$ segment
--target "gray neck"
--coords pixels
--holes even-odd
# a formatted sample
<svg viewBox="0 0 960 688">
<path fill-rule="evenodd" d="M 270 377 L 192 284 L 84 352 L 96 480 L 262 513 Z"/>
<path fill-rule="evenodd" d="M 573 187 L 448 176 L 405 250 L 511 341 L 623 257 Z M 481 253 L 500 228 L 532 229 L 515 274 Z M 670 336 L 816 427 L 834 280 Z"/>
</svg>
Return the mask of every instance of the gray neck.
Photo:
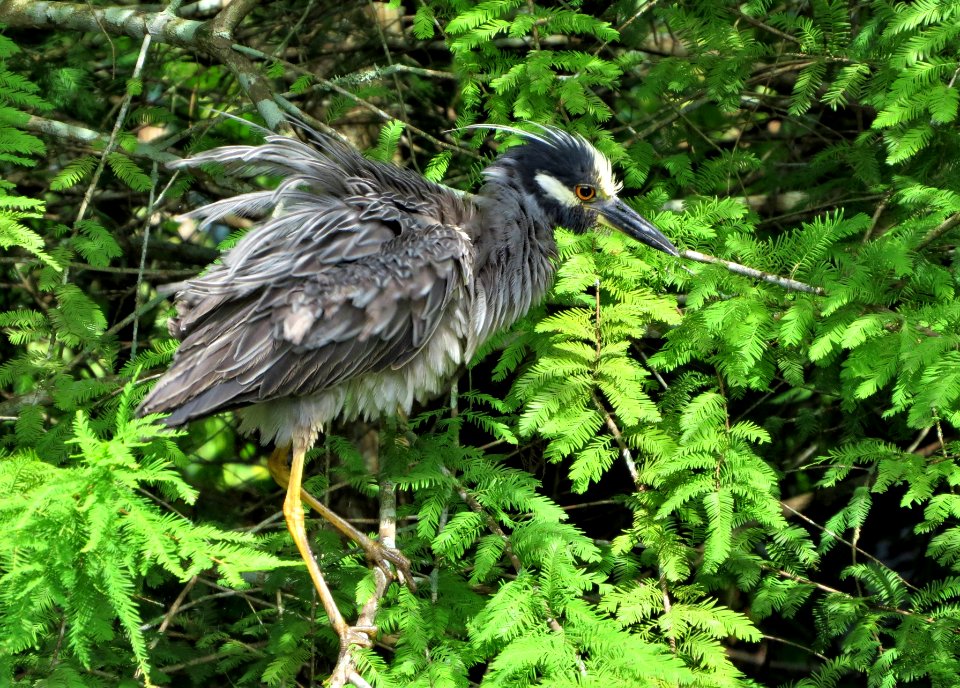
<svg viewBox="0 0 960 688">
<path fill-rule="evenodd" d="M 475 295 L 478 319 L 474 324 L 478 343 L 513 323 L 542 299 L 551 283 L 554 271 L 551 259 L 557 255 L 552 224 L 534 197 L 524 190 L 509 167 L 496 165 L 484 171 L 488 180 L 475 200 L 479 213 L 478 231 L 472 242 L 476 248 L 475 275 L 477 289 Z"/>
</svg>

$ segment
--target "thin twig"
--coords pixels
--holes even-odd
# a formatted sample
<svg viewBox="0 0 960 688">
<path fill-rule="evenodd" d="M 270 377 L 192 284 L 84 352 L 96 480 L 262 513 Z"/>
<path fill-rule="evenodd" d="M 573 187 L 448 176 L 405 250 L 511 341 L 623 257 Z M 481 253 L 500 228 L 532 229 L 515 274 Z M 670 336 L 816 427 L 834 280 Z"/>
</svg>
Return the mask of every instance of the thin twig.
<svg viewBox="0 0 960 688">
<path fill-rule="evenodd" d="M 202 596 L 186 603 L 181 603 L 178 607 L 178 613 L 204 604 L 212 600 L 221 599 L 239 596 L 239 591 L 229 589 L 224 591 Z M 145 632 L 167 619 L 169 615 L 169 609 L 163 616 L 157 617 L 141 625 L 140 630 Z M 257 588 L 249 588 L 242 592 L 248 595 L 253 592 L 261 590 Z"/>
<path fill-rule="evenodd" d="M 76 125 L 35 115 L 31 115 L 24 125 L 25 129 L 66 141 L 70 141 L 92 147 L 96 144 L 106 147 L 110 140 L 109 137 L 100 132 Z M 138 141 L 136 147 L 131 151 L 124 151 L 135 157 L 141 157 L 165 163 L 180 159 L 176 155 L 162 151 L 152 144 Z"/>
<path fill-rule="evenodd" d="M 643 363 L 652 374 L 664 390 L 669 390 L 670 386 L 656 369 L 650 366 L 648 357 L 646 356 L 644 352 L 638 349 L 637 351 Z"/>
<path fill-rule="evenodd" d="M 384 547 L 394 549 L 396 542 L 396 494 L 394 484 L 384 478 L 380 480 L 380 522 L 379 535 L 381 543 Z M 372 571 L 375 579 L 375 591 L 361 609 L 354 628 L 367 629 L 375 629 L 376 619 L 380 604 L 391 582 L 390 577 L 379 567 L 373 567 Z M 332 673 L 329 684 L 330 688 L 341 688 L 348 683 L 358 687 L 369 686 L 362 678 L 357 671 L 354 646 L 342 648 L 337 665 Z"/>
<path fill-rule="evenodd" d="M 669 614 L 672 610 L 672 606 L 667 582 L 665 574 L 661 571 L 659 578 L 659 582 L 662 594 L 665 614 Z M 674 634 L 670 634 L 668 637 L 668 642 L 672 652 L 675 656 L 677 653 L 676 638 Z"/>
<path fill-rule="evenodd" d="M 921 250 L 936 240 L 959 224 L 960 224 L 960 213 L 955 213 L 942 222 L 939 226 L 928 232 L 915 247 L 916 252 Z"/>
<path fill-rule="evenodd" d="M 538 51 L 541 49 L 539 29 L 535 22 L 531 28 L 531 37 L 534 50 Z M 535 3 L 531 0 L 527 0 L 527 13 L 532 16 L 535 15 L 536 11 Z"/>
<path fill-rule="evenodd" d="M 224 653 L 222 649 L 218 649 L 216 652 L 198 657 L 176 664 L 159 667 L 157 670 L 164 673 L 174 673 L 190 667 L 213 662 L 224 659 Z M 238 645 L 254 653 L 259 657 L 265 656 L 260 650 L 268 645 L 269 641 L 265 640 L 252 643 L 246 643 L 233 639 L 231 645 L 236 646 Z"/>
<path fill-rule="evenodd" d="M 315 73 L 287 62 L 283 62 L 284 66 L 296 73 L 310 76 L 318 81 L 306 92 L 321 91 L 333 91 L 349 99 L 358 105 L 372 112 L 385 121 L 390 121 L 398 118 L 339 85 L 334 80 L 318 77 Z M 483 159 L 476 151 L 458 146 L 439 139 L 425 131 L 408 122 L 404 122 L 406 129 L 428 140 L 436 146 L 479 159 Z M 261 51 L 245 46 L 236 44 L 231 47 L 237 52 L 259 59 L 272 60 L 272 57 Z M 284 94 L 285 98 L 289 94 Z"/>
<path fill-rule="evenodd" d="M 828 657 L 808 647 L 790 640 L 768 634 L 763 634 L 764 639 L 785 644 L 805 651 L 817 657 L 825 662 L 830 660 Z"/>
<path fill-rule="evenodd" d="M 150 238 L 150 230 L 154 209 L 161 204 L 180 173 L 180 170 L 176 170 L 160 193 L 155 196 L 155 191 L 158 181 L 158 165 L 156 161 L 152 164 L 151 175 L 151 186 L 144 224 L 143 240 L 135 289 L 135 303 L 131 345 L 130 359 L 134 358 L 137 352 L 139 321 L 139 309 L 142 303 L 141 288 L 146 269 L 147 254 Z"/>
<path fill-rule="evenodd" d="M 646 488 L 641 484 L 635 461 L 633 460 L 632 453 L 613 417 L 594 390 L 592 396 L 595 406 L 604 418 L 605 424 L 613 436 L 615 441 L 619 448 L 622 457 L 636 488 L 641 491 Z"/>
<path fill-rule="evenodd" d="M 927 437 L 931 429 L 931 426 L 925 426 L 918 434 L 914 441 L 905 449 L 905 453 L 916 453 L 924 439 Z"/>
<path fill-rule="evenodd" d="M 158 295 L 142 306 L 136 309 L 121 320 L 105 331 L 103 336 L 109 336 L 132 324 L 134 319 L 148 312 L 168 298 L 166 295 Z M 76 367 L 96 351 L 95 347 L 90 347 L 83 350 L 67 363 L 64 368 L 64 372 L 68 372 Z M 139 380 L 143 381 L 143 377 Z"/>
<path fill-rule="evenodd" d="M 409 117 L 399 78 L 395 71 L 392 76 L 395 88 L 396 103 L 399 109 L 403 121 L 409 121 Z M 379 15 L 374 23 L 377 30 L 388 66 L 392 66 L 394 63 L 390 49 L 386 39 L 383 27 L 383 15 Z M 417 162 L 414 148 L 411 141 L 410 148 L 410 162 L 414 170 L 419 174 L 421 172 Z M 377 9 L 372 0 L 369 0 L 369 6 L 372 12 L 377 12 Z M 383 11 L 389 11 L 385 6 Z"/>
<path fill-rule="evenodd" d="M 129 90 L 123 98 L 108 141 L 101 155 L 91 180 L 85 192 L 73 223 L 73 236 L 78 235 L 80 226 L 83 221 L 108 160 L 116 144 L 119 133 L 122 128 L 133 97 L 133 92 Z M 143 37 L 139 54 L 130 79 L 138 79 L 144 67 L 151 42 L 151 35 L 148 33 Z M 64 349 L 62 341 L 57 347 L 51 347 L 50 351 L 55 359 L 60 359 Z M 71 271 L 67 266 L 63 271 L 61 277 L 61 283 L 65 285 L 69 283 Z"/>
<path fill-rule="evenodd" d="M 935 425 L 937 430 L 937 434 L 942 454 L 943 460 L 948 461 L 950 457 L 949 456 L 946 449 L 945 440 L 939 416 L 938 413 L 935 417 Z M 934 412 L 936 415 L 936 407 L 934 407 Z"/>
<path fill-rule="evenodd" d="M 67 622 L 67 618 L 65 614 L 61 620 L 60 627 L 56 644 L 53 650 L 50 665 L 51 670 L 55 669 L 58 665 L 60 661 L 60 653 L 63 643 Z"/>
<path fill-rule="evenodd" d="M 853 597 L 848 593 L 840 590 L 784 570 L 764 565 L 763 569 L 774 573 L 782 577 L 805 585 L 809 585 L 826 593 L 840 595 L 849 598 Z M 899 608 L 873 603 L 872 606 L 877 609 L 908 617 L 918 618 L 929 623 L 935 623 L 935 618 Z"/>
<path fill-rule="evenodd" d="M 842 544 L 861 554 L 866 558 L 886 570 L 890 571 L 896 575 L 905 586 L 917 591 L 919 589 L 910 583 L 882 561 L 868 552 L 858 547 L 855 542 L 848 541 L 830 529 L 821 525 L 801 512 L 795 509 L 786 502 L 781 501 L 781 507 L 788 511 Z"/>
<path fill-rule="evenodd" d="M 160 639 L 181 609 L 185 599 L 198 581 L 199 576 L 194 575 L 187 583 L 171 605 L 164 617 L 157 631 L 157 636 L 150 645 L 150 649 L 154 649 L 158 644 Z"/>
<path fill-rule="evenodd" d="M 871 218 L 871 222 L 863 236 L 861 242 L 862 244 L 866 244 L 871 238 L 881 216 L 886 207 L 891 196 L 891 193 L 886 193 L 877 206 Z"/>
<path fill-rule="evenodd" d="M 132 92 L 128 92 L 123 99 L 112 130 L 106 145 L 101 155 L 94 173 L 81 202 L 73 225 L 75 231 L 83 220 L 89 207 L 101 176 L 105 168 L 109 155 L 113 152 L 117 139 L 125 121 L 132 99 Z M 139 55 L 130 79 L 138 79 L 143 69 L 151 42 L 151 37 L 149 33 L 143 37 Z M 67 284 L 69 277 L 69 269 L 63 272 L 63 282 Z"/>
<path fill-rule="evenodd" d="M 598 365 L 601 356 L 602 348 L 602 334 L 601 330 L 602 318 L 601 304 L 600 283 L 599 277 L 594 281 L 595 301 L 595 329 L 596 351 L 596 358 Z"/>
<path fill-rule="evenodd" d="M 156 189 L 158 182 L 158 167 L 155 161 L 151 167 L 151 181 L 147 209 L 145 215 L 142 246 L 134 293 L 135 304 L 134 309 L 135 314 L 142 302 L 142 287 L 147 258 L 147 251 L 149 246 L 151 223 L 156 197 Z M 135 358 L 137 350 L 139 329 L 139 316 L 135 316 L 133 321 L 130 354 L 131 359 Z"/>
<path fill-rule="evenodd" d="M 140 269 L 132 267 L 102 266 L 96 266 L 85 263 L 71 261 L 60 263 L 75 270 L 116 274 L 125 274 L 136 275 L 140 273 Z M 198 274 L 196 269 L 178 269 L 174 270 L 158 269 L 143 269 L 144 276 L 157 277 L 165 279 L 174 279 Z M 39 260 L 34 256 L 0 256 L 0 264 L 18 265 L 39 263 Z"/>
<path fill-rule="evenodd" d="M 509 537 L 492 516 L 488 513 L 474 496 L 468 492 L 446 466 L 441 466 L 440 470 L 445 476 L 453 481 L 453 485 L 458 494 L 471 510 L 483 517 L 486 523 L 488 530 L 499 537 L 504 543 L 504 550 L 514 569 L 519 573 L 523 565 L 513 550 Z"/>
<path fill-rule="evenodd" d="M 803 45 L 801 41 L 795 37 L 765 23 L 739 11 L 734 10 L 734 13 L 738 16 L 757 28 L 760 28 L 773 34 L 785 40 L 790 41 L 799 45 Z"/>
<path fill-rule="evenodd" d="M 721 265 L 734 273 L 747 276 L 780 286 L 786 289 L 822 295 L 826 293 L 822 288 L 813 286 L 790 278 L 783 277 L 752 268 L 730 261 L 696 251 L 690 250 L 685 250 L 680 253 L 682 257 L 702 263 Z"/>
</svg>

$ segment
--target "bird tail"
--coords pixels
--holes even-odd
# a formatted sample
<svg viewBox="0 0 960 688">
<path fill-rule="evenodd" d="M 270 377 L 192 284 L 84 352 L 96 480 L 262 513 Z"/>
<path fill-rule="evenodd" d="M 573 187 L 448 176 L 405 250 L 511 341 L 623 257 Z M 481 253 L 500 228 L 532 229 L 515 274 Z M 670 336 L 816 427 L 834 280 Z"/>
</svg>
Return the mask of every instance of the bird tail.
<svg viewBox="0 0 960 688">
<path fill-rule="evenodd" d="M 238 400 L 244 393 L 243 387 L 237 379 L 211 380 L 211 374 L 216 368 L 215 362 L 221 359 L 216 352 L 195 350 L 184 356 L 179 356 L 172 367 L 157 383 L 142 401 L 137 410 L 139 416 L 157 413 L 170 413 L 163 419 L 167 425 L 175 427 L 216 412 L 235 407 L 244 403 Z"/>
</svg>

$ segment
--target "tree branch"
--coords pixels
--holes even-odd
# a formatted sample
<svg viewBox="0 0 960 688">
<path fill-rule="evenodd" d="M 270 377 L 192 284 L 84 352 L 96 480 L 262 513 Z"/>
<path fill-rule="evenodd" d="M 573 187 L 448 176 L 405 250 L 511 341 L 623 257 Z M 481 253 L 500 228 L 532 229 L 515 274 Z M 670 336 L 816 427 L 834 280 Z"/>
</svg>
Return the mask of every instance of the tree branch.
<svg viewBox="0 0 960 688">
<path fill-rule="evenodd" d="M 116 7 L 99 8 L 77 3 L 32 1 L 28 0 L 7 0 L 0 8 L 0 23 L 12 28 L 53 29 L 69 29 L 86 32 L 129 36 L 140 39 L 150 36 L 151 40 L 191 50 L 198 50 L 224 65 L 234 73 L 238 82 L 270 129 L 277 132 L 286 128 L 285 119 L 274 98 L 274 93 L 253 62 L 233 49 L 232 32 L 236 25 L 254 6 L 253 0 L 238 0 L 229 4 L 209 22 L 181 19 L 168 12 L 139 12 L 135 9 Z"/>
<path fill-rule="evenodd" d="M 383 478 L 380 482 L 380 522 L 379 533 L 381 544 L 385 547 L 392 549 L 396 546 L 396 494 L 394 485 Z M 375 629 L 379 606 L 390 584 L 391 580 L 380 567 L 371 567 L 375 580 L 375 591 L 361 609 L 354 627 Z M 363 679 L 357 671 L 354 647 L 342 648 L 339 659 L 330 679 L 329 688 L 342 688 L 348 683 L 360 688 L 369 687 L 368 683 Z"/>
<path fill-rule="evenodd" d="M 690 250 L 685 250 L 680 253 L 682 257 L 699 262 L 710 264 L 722 265 L 732 272 L 774 284 L 789 290 L 800 291 L 821 295 L 827 293 L 822 288 L 809 285 L 799 281 L 765 272 L 730 261 L 706 254 Z"/>
<path fill-rule="evenodd" d="M 34 115 L 31 115 L 23 127 L 28 130 L 62 140 L 74 142 L 90 146 L 106 146 L 109 141 L 109 136 L 84 127 Z M 138 143 L 134 151 L 127 151 L 131 155 L 148 159 L 163 164 L 180 159 L 175 155 L 162 151 L 148 143 Z"/>
<path fill-rule="evenodd" d="M 232 37 L 236 28 L 245 17 L 259 4 L 259 0 L 232 0 L 226 4 L 210 22 L 210 29 L 213 34 L 220 37 L 227 38 Z"/>
<path fill-rule="evenodd" d="M 149 35 L 155 40 L 166 44 L 193 49 L 197 47 L 197 37 L 206 23 L 193 20 L 182 19 L 166 12 L 140 12 L 136 9 L 123 7 L 95 7 L 87 4 L 28 0 L 7 0 L 0 7 L 0 22 L 10 28 L 63 29 L 94 33 L 107 32 L 114 35 L 124 35 L 139 39 Z"/>
<path fill-rule="evenodd" d="M 633 459 L 631 450 L 625 441 L 620 430 L 612 416 L 595 391 L 591 393 L 595 406 L 604 418 L 605 424 L 613 436 L 637 490 L 642 491 L 647 489 L 640 481 L 635 461 Z"/>
<path fill-rule="evenodd" d="M 939 226 L 929 231 L 916 246 L 915 250 L 919 251 L 926 247 L 931 243 L 936 240 L 955 227 L 960 223 L 960 213 L 955 213 L 942 222 Z"/>
</svg>

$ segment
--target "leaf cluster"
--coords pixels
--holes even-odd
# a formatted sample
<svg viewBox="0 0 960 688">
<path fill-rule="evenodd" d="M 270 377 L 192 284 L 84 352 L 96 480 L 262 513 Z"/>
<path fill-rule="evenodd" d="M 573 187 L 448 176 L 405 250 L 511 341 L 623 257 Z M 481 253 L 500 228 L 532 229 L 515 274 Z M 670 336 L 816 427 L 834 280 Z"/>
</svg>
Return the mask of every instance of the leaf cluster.
<svg viewBox="0 0 960 688">
<path fill-rule="evenodd" d="M 709 263 L 658 254 L 614 233 L 557 231 L 556 279 L 547 300 L 485 346 L 450 395 L 381 428 L 376 463 L 358 447 L 359 426 L 331 428 L 310 457 L 308 488 L 373 531 L 385 486 L 397 490 L 398 547 L 412 560 L 418 591 L 391 586 L 379 604 L 377 646 L 356 653 L 359 674 L 375 686 L 947 686 L 956 684 L 960 595 L 960 324 L 956 248 L 960 209 L 957 67 L 960 1 L 807 2 L 541 3 L 518 0 L 431 0 L 412 4 L 259 4 L 233 36 L 241 59 L 226 65 L 158 37 L 137 73 L 138 41 L 64 25 L 44 33 L 7 30 L 0 37 L 0 331 L 0 488 L 0 683 L 7 685 L 295 685 L 321 681 L 340 652 L 286 533 L 259 445 L 240 434 L 231 414 L 198 421 L 179 434 L 130 412 L 146 385 L 173 357 L 166 284 L 195 274 L 247 231 L 248 218 L 229 218 L 198 229 L 176 219 L 177 213 L 223 196 L 277 183 L 267 176 L 230 177 L 214 167 L 176 176 L 158 162 L 218 145 L 257 142 L 261 134 L 243 120 L 265 102 L 349 135 L 374 159 L 393 161 L 457 189 L 473 189 L 498 143 L 466 124 L 553 123 L 586 136 L 615 163 L 627 202 L 686 251 L 714 257 Z M 376 587 L 361 552 L 310 520 L 311 543 L 342 610 L 352 619 Z"/>
</svg>

